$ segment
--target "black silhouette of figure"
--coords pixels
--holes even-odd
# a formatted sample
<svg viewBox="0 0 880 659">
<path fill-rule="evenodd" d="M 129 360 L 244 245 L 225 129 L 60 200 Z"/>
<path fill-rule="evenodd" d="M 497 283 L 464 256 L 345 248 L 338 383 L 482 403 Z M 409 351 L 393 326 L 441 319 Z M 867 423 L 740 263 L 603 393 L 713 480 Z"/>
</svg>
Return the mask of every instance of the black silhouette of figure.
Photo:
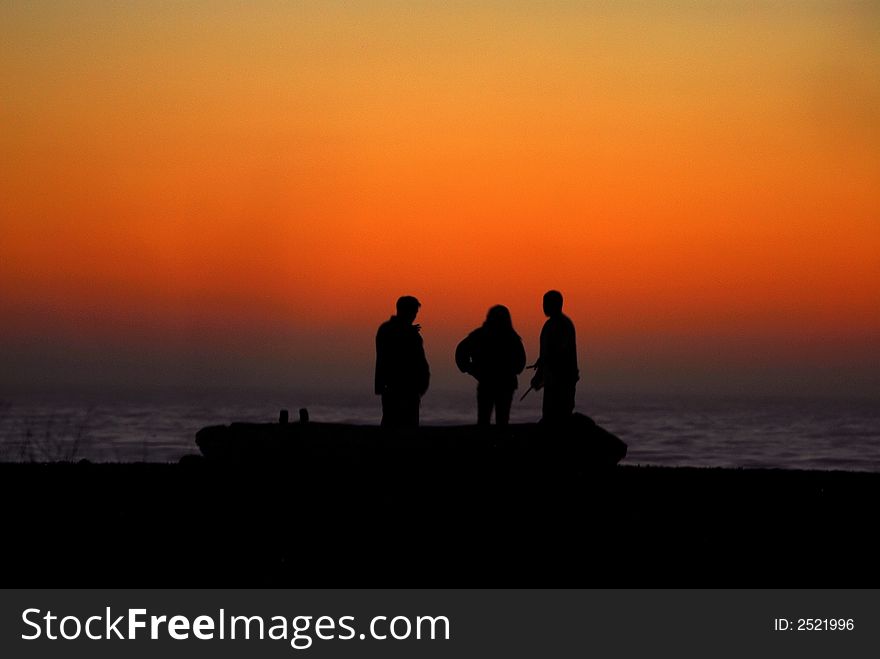
<svg viewBox="0 0 880 659">
<path fill-rule="evenodd" d="M 489 425 L 494 407 L 497 425 L 508 425 L 513 394 L 518 385 L 517 376 L 523 371 L 526 361 L 525 351 L 520 337 L 514 330 L 510 313 L 507 307 L 498 304 L 489 309 L 486 320 L 482 326 L 473 331 L 458 344 L 455 355 L 456 363 L 460 371 L 474 376 L 478 382 L 477 395 L 478 425 Z"/>
<path fill-rule="evenodd" d="M 536 390 L 544 389 L 542 412 L 542 422 L 549 423 L 563 422 L 570 418 L 574 409 L 576 384 L 579 379 L 577 356 L 575 327 L 570 319 L 562 313 L 563 299 L 561 292 L 550 290 L 543 296 L 543 311 L 548 318 L 543 327 L 540 336 L 540 355 L 535 365 L 536 372 L 531 381 L 531 386 Z"/>
<path fill-rule="evenodd" d="M 430 377 L 429 367 L 425 354 L 419 325 L 413 323 L 421 305 L 415 297 L 403 296 L 398 299 L 396 305 L 397 313 L 379 327 L 376 337 L 375 393 L 381 396 L 383 413 L 381 425 L 385 427 L 416 427 L 419 423 L 420 399 L 428 389 Z"/>
</svg>

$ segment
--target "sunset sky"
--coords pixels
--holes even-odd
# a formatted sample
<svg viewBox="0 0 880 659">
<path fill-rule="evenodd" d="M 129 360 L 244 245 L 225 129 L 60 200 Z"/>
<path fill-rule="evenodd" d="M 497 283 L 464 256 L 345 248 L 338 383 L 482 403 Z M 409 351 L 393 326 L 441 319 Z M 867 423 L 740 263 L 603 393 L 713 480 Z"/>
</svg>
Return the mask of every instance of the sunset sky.
<svg viewBox="0 0 880 659">
<path fill-rule="evenodd" d="M 438 386 L 470 388 L 453 364 L 454 344 L 483 320 L 489 305 L 507 304 L 532 362 L 541 325 L 540 297 L 549 287 L 561 290 L 578 331 L 584 386 L 597 389 L 816 391 L 852 395 L 880 393 L 880 2 L 583 2 L 567 1 L 131 2 L 56 0 L 0 4 L 0 364 L 2 386 L 228 384 L 370 389 L 374 333 L 402 293 L 419 297 L 425 346 Z"/>
</svg>

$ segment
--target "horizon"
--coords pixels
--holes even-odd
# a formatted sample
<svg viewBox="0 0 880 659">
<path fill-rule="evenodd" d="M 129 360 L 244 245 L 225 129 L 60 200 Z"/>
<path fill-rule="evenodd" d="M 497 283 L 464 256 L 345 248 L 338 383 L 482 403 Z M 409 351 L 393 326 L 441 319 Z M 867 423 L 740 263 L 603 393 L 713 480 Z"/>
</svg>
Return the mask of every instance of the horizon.
<svg viewBox="0 0 880 659">
<path fill-rule="evenodd" d="M 558 288 L 577 329 L 580 367 L 579 402 L 604 392 L 831 395 L 852 398 L 880 396 L 880 85 L 880 44 L 871 29 L 880 17 L 877 6 L 858 2 L 621 6 L 564 2 L 396 3 L 193 3 L 145 8 L 94 0 L 6 6 L 0 10 L 5 88 L 0 186 L 0 362 L 0 389 L 13 392 L 57 388 L 268 387 L 307 391 L 371 391 L 375 329 L 392 314 L 397 296 L 413 293 L 423 304 L 419 318 L 436 390 L 473 391 L 473 381 L 455 370 L 453 349 L 495 303 L 508 305 L 531 364 L 537 355 L 543 292 Z"/>
</svg>

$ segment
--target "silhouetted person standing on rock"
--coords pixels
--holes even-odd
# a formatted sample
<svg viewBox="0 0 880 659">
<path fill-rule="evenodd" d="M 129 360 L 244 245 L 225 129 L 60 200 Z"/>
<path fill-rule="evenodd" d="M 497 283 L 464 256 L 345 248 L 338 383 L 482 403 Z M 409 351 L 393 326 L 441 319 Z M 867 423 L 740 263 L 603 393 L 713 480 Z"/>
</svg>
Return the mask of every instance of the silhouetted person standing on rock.
<svg viewBox="0 0 880 659">
<path fill-rule="evenodd" d="M 562 313 L 563 299 L 561 292 L 551 290 L 543 296 L 543 311 L 548 318 L 543 327 L 540 336 L 540 356 L 536 363 L 536 372 L 531 381 L 531 386 L 536 390 L 544 389 L 542 412 L 542 421 L 546 423 L 556 423 L 566 421 L 572 414 L 574 409 L 576 384 L 579 379 L 575 329 L 571 320 Z"/>
<path fill-rule="evenodd" d="M 420 400 L 428 388 L 430 377 L 429 367 L 425 354 L 419 325 L 413 324 L 421 305 L 415 297 L 403 296 L 398 299 L 396 305 L 397 313 L 379 327 L 376 337 L 375 393 L 381 396 L 383 413 L 381 425 L 385 427 L 416 427 L 419 423 Z"/>
<path fill-rule="evenodd" d="M 457 347 L 455 355 L 456 363 L 460 370 L 475 377 L 477 382 L 478 425 L 489 425 L 493 408 L 495 412 L 497 425 L 508 425 L 513 394 L 518 385 L 517 375 L 523 371 L 526 361 L 525 351 L 520 337 L 514 330 L 509 310 L 505 306 L 497 305 L 489 309 L 486 320 L 482 326 L 469 334 Z"/>
</svg>

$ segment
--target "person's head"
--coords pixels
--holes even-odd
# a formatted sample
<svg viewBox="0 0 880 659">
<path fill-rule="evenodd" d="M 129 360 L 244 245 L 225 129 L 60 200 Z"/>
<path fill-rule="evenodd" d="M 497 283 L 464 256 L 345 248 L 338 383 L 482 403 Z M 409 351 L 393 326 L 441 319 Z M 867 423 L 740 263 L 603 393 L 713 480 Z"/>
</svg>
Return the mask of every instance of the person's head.
<svg viewBox="0 0 880 659">
<path fill-rule="evenodd" d="M 494 332 L 509 331 L 513 331 L 512 319 L 509 309 L 505 306 L 501 305 L 497 305 L 490 308 L 488 311 L 484 327 Z"/>
<path fill-rule="evenodd" d="M 543 310 L 545 315 L 549 317 L 561 314 L 563 306 L 563 296 L 559 291 L 551 290 L 546 293 L 543 297 Z"/>
<path fill-rule="evenodd" d="M 419 301 L 414 296 L 402 296 L 397 300 L 396 307 L 398 317 L 411 323 L 415 320 L 421 305 Z"/>
</svg>

